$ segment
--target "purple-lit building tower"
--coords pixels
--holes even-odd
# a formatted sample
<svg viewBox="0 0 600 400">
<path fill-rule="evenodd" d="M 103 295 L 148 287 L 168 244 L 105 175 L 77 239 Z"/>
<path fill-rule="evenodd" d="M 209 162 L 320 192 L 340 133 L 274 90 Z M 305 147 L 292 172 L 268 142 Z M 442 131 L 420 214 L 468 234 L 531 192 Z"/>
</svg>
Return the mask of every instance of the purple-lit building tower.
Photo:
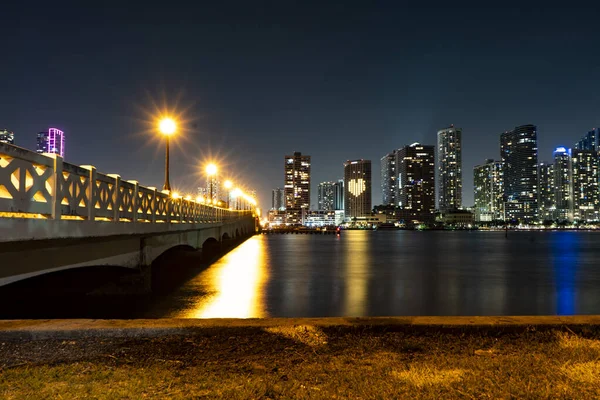
<svg viewBox="0 0 600 400">
<path fill-rule="evenodd" d="M 49 128 L 48 131 L 38 133 L 37 138 L 37 153 L 54 153 L 59 155 L 64 158 L 65 141 L 65 137 L 64 132 L 56 128 Z"/>
</svg>

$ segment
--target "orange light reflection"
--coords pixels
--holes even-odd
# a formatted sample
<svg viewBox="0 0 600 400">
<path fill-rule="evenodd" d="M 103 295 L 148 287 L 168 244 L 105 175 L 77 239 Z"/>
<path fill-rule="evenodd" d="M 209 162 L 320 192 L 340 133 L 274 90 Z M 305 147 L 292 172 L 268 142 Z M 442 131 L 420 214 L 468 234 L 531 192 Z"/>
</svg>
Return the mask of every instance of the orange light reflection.
<svg viewBox="0 0 600 400">
<path fill-rule="evenodd" d="M 210 291 L 215 293 L 212 297 L 201 302 L 186 318 L 259 318 L 268 317 L 264 297 L 264 291 L 268 276 L 263 238 L 261 236 L 251 238 L 222 258 L 205 272 Z"/>
</svg>

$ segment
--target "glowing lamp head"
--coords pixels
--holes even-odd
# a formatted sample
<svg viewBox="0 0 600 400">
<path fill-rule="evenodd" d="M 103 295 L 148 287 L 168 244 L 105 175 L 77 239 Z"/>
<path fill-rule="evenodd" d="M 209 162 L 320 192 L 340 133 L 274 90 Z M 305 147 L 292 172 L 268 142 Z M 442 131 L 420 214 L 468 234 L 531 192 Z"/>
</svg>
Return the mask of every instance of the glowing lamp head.
<svg viewBox="0 0 600 400">
<path fill-rule="evenodd" d="M 226 180 L 224 183 L 224 185 L 226 189 L 230 189 L 233 185 L 231 181 L 230 180 Z"/>
<path fill-rule="evenodd" d="M 159 123 L 159 129 L 162 134 L 166 135 L 170 135 L 176 132 L 176 124 L 174 120 L 170 118 L 163 118 Z"/>
<path fill-rule="evenodd" d="M 206 166 L 206 173 L 209 175 L 215 175 L 217 172 L 217 167 L 216 165 L 211 163 Z"/>
<path fill-rule="evenodd" d="M 180 197 L 179 193 L 175 192 L 172 192 L 171 195 L 172 198 L 176 199 Z"/>
</svg>

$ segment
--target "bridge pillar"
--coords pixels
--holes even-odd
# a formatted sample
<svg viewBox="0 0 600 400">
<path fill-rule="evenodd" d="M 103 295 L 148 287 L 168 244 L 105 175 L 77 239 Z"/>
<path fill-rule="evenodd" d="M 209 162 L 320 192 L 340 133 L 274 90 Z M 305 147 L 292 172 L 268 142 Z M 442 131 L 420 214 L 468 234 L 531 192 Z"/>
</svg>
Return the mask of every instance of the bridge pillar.
<svg viewBox="0 0 600 400">
<path fill-rule="evenodd" d="M 95 207 L 96 201 L 94 188 L 96 184 L 96 167 L 89 165 L 82 165 L 81 167 L 88 170 L 88 184 L 86 190 L 86 194 L 88 201 L 87 210 L 87 218 L 90 222 L 95 220 Z"/>
<path fill-rule="evenodd" d="M 121 204 L 120 187 L 120 183 L 121 179 L 119 174 L 108 174 L 108 176 L 114 179 L 113 192 L 111 195 L 113 199 L 114 208 L 113 209 L 113 222 L 120 222 L 120 208 Z"/>
<path fill-rule="evenodd" d="M 52 154 L 51 156 L 53 159 L 53 173 L 51 187 L 52 185 L 52 200 L 51 219 L 56 219 L 60 220 L 62 212 L 61 207 L 62 198 L 61 187 L 61 183 L 63 168 L 63 160 L 61 156 L 56 154 Z"/>
<path fill-rule="evenodd" d="M 134 185 L 134 187 L 131 201 L 132 207 L 132 222 L 137 222 L 138 220 L 139 199 L 138 197 L 139 189 L 139 185 L 138 181 L 134 180 L 129 180 L 128 182 Z"/>
<path fill-rule="evenodd" d="M 156 196 L 157 198 L 156 191 L 157 193 L 156 187 L 148 187 L 148 189 L 152 191 L 151 204 L 150 202 L 149 207 L 151 211 L 151 216 L 150 218 L 152 223 L 156 223 L 156 215 L 158 211 L 158 206 Z"/>
</svg>

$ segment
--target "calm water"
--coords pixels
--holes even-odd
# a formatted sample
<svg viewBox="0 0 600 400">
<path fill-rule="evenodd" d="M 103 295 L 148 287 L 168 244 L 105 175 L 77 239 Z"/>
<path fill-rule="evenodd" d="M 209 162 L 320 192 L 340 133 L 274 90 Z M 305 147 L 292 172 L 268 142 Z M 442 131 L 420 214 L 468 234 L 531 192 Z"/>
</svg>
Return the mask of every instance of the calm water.
<svg viewBox="0 0 600 400">
<path fill-rule="evenodd" d="M 511 232 L 506 239 L 503 232 L 429 232 L 395 231 L 389 232 L 345 231 L 341 237 L 310 235 L 269 235 L 255 236 L 187 283 L 174 294 L 147 311 L 147 316 L 196 318 L 229 317 L 243 318 L 256 317 L 386 316 L 419 315 L 563 315 L 600 313 L 600 234 L 575 232 Z"/>
<path fill-rule="evenodd" d="M 18 302 L 8 299 L 0 309 L 0 318 L 203 318 L 226 317 L 242 318 L 261 317 L 382 316 L 431 315 L 551 315 L 600 314 L 600 233 L 568 232 L 510 232 L 506 239 L 503 232 L 344 231 L 340 238 L 333 235 L 260 235 L 249 239 L 206 270 L 194 264 L 187 266 L 189 279 L 170 292 L 138 297 L 68 299 L 55 302 L 45 299 Z"/>
</svg>

